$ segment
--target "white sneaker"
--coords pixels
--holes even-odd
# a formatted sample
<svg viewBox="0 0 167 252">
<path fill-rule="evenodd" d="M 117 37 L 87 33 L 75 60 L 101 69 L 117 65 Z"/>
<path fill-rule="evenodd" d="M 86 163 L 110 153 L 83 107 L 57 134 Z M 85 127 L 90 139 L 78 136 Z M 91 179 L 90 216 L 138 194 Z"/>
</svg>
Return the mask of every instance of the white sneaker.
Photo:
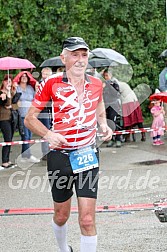
<svg viewBox="0 0 167 252">
<path fill-rule="evenodd" d="M 21 158 L 19 161 L 22 163 L 24 163 L 28 162 L 28 158 Z"/>
<path fill-rule="evenodd" d="M 31 155 L 29 159 L 27 160 L 30 162 L 35 163 L 39 163 L 40 161 L 41 160 L 37 158 L 32 155 Z"/>
</svg>

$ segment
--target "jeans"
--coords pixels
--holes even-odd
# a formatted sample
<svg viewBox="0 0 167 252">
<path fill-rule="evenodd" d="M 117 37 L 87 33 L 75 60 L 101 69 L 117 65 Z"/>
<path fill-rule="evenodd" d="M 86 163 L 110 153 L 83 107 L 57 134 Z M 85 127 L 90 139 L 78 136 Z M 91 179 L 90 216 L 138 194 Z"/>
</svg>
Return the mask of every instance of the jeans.
<svg viewBox="0 0 167 252">
<path fill-rule="evenodd" d="M 23 125 L 24 135 L 21 136 L 21 140 L 23 141 L 27 140 L 31 140 L 32 136 L 32 132 L 24 125 L 24 117 L 21 117 L 22 123 Z M 30 150 L 29 146 L 30 148 L 29 144 L 22 144 L 22 151 L 21 151 L 23 159 L 24 158 L 30 158 L 31 154 Z"/>
<path fill-rule="evenodd" d="M 0 128 L 2 132 L 3 136 L 5 142 L 11 142 L 13 137 L 13 132 L 11 122 L 10 120 L 6 120 L 4 121 L 0 121 Z M 6 163 L 9 162 L 9 158 L 11 146 L 10 145 L 8 146 L 3 146 L 2 149 L 2 163 Z"/>
<path fill-rule="evenodd" d="M 49 130 L 51 126 L 51 121 L 50 116 L 47 110 L 46 109 L 40 112 L 39 120 L 42 122 L 40 123 L 43 123 Z M 41 143 L 41 147 L 43 155 L 43 156 L 47 154 L 49 151 L 49 146 L 48 142 L 43 142 Z"/>
</svg>

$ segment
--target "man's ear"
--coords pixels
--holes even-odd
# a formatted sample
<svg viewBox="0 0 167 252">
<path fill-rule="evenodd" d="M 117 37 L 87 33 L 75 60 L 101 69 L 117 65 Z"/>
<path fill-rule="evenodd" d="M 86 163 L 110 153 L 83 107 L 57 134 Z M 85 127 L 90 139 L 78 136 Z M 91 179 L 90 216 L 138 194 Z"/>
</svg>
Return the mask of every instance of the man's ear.
<svg viewBox="0 0 167 252">
<path fill-rule="evenodd" d="M 63 64 L 65 64 L 65 58 L 63 54 L 60 54 L 60 57 Z"/>
</svg>

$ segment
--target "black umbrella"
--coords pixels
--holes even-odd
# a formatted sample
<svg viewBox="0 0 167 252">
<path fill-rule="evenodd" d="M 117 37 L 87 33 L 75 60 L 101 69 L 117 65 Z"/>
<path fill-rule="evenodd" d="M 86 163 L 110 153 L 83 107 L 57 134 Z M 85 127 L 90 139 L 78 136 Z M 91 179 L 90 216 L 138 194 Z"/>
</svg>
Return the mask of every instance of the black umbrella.
<svg viewBox="0 0 167 252">
<path fill-rule="evenodd" d="M 118 64 L 109 59 L 105 58 L 98 58 L 97 57 L 89 59 L 88 63 L 89 63 L 87 68 L 93 68 L 91 67 L 95 68 L 106 67 L 112 66 L 116 66 L 114 65 Z"/>
<path fill-rule="evenodd" d="M 167 49 L 166 49 L 158 56 L 161 57 L 167 57 Z"/>
<path fill-rule="evenodd" d="M 46 60 L 39 66 L 41 67 L 63 67 L 64 65 L 61 60 L 60 57 L 61 56 L 56 56 L 58 57 L 53 57 Z"/>
</svg>

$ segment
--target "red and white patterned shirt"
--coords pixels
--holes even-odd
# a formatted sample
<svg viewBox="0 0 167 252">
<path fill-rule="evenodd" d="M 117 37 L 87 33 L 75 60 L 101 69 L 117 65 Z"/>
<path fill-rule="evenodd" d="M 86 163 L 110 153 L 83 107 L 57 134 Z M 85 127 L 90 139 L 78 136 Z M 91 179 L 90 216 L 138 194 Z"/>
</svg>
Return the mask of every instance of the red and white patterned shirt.
<svg viewBox="0 0 167 252">
<path fill-rule="evenodd" d="M 54 75 L 50 76 L 46 82 L 42 82 L 33 100 L 32 105 L 41 110 L 45 107 L 46 104 L 51 98 L 52 102 L 53 130 L 54 132 L 62 134 L 68 142 L 69 146 L 62 146 L 62 149 L 75 149 L 94 144 L 95 143 L 97 123 L 96 113 L 96 109 L 98 105 L 102 100 L 103 89 L 101 80 L 92 76 L 85 75 L 85 79 L 83 101 L 82 103 L 79 103 L 77 93 L 75 88 L 72 84 L 68 82 L 65 72 L 58 75 Z"/>
</svg>

